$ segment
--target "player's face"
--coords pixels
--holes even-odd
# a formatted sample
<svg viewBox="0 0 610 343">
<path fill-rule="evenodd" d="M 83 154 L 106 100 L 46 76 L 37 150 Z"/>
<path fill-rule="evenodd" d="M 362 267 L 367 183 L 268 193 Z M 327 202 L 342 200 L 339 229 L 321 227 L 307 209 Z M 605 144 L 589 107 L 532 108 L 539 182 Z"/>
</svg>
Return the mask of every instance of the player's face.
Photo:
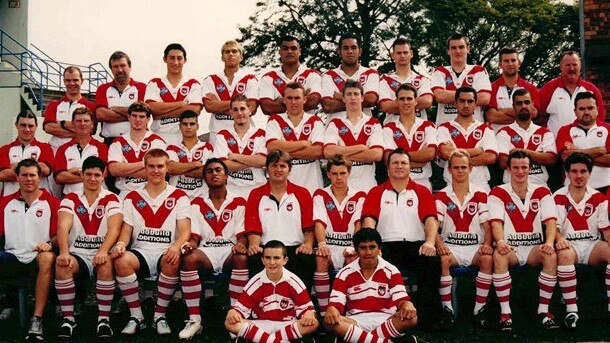
<svg viewBox="0 0 610 343">
<path fill-rule="evenodd" d="M 395 101 L 396 101 L 400 115 L 405 115 L 414 114 L 416 109 L 417 103 L 417 99 L 416 95 L 410 90 L 400 90 Z"/>
<path fill-rule="evenodd" d="M 331 185 L 334 188 L 340 189 L 344 189 L 348 187 L 348 181 L 350 174 L 348 170 L 347 166 L 341 165 L 337 166 L 335 165 L 331 165 L 330 169 L 327 173 L 328 178 L 330 179 Z"/>
<path fill-rule="evenodd" d="M 211 163 L 204 169 L 204 180 L 210 189 L 217 189 L 225 187 L 227 180 L 228 176 L 225 172 L 224 167 L 219 163 Z"/>
<path fill-rule="evenodd" d="M 285 41 L 281 43 L 279 55 L 282 64 L 295 64 L 299 63 L 299 59 L 301 54 L 301 50 L 298 41 Z"/>
<path fill-rule="evenodd" d="M 73 124 L 74 124 L 75 134 L 77 136 L 81 137 L 90 135 L 92 131 L 93 127 L 93 122 L 90 115 L 86 114 L 80 114 L 75 116 Z"/>
<path fill-rule="evenodd" d="M 388 175 L 390 179 L 397 180 L 405 180 L 409 178 L 410 174 L 410 164 L 409 157 L 404 154 L 397 154 L 390 155 L 390 159 L 388 162 Z"/>
<path fill-rule="evenodd" d="M 391 57 L 394 62 L 396 66 L 406 66 L 410 65 L 411 60 L 413 56 L 413 52 L 408 44 L 404 44 L 400 45 L 396 45 L 393 49 L 392 54 L 391 52 Z"/>
<path fill-rule="evenodd" d="M 37 124 L 33 118 L 19 118 L 18 122 L 15 125 L 17 129 L 19 141 L 29 142 L 33 140 L 35 136 L 35 133 L 37 128 Z"/>
<path fill-rule="evenodd" d="M 534 105 L 530 94 L 526 94 L 521 96 L 515 96 L 513 100 L 513 106 L 516 116 L 517 120 L 522 121 L 527 121 L 531 119 L 531 115 L 534 110 Z"/>
<path fill-rule="evenodd" d="M 576 82 L 579 78 L 581 67 L 581 63 L 580 58 L 576 55 L 565 55 L 562 59 L 560 65 L 561 77 L 571 82 Z"/>
<path fill-rule="evenodd" d="M 286 182 L 290 173 L 290 167 L 287 162 L 282 161 L 278 161 L 269 165 L 268 170 L 269 177 L 269 181 L 276 182 Z"/>
<path fill-rule="evenodd" d="M 168 162 L 166 157 L 160 156 L 162 157 L 151 157 L 147 159 L 145 169 L 146 167 L 147 182 L 154 184 L 160 184 L 165 182 L 165 178 L 167 171 L 167 164 Z"/>
<path fill-rule="evenodd" d="M 147 127 L 149 119 L 146 112 L 141 112 L 133 111 L 129 116 L 129 120 L 131 124 L 131 128 L 134 130 L 138 131 L 147 130 Z"/>
<path fill-rule="evenodd" d="M 183 138 L 192 138 L 197 136 L 197 132 L 199 128 L 198 119 L 196 118 L 184 118 L 180 123 L 180 130 Z"/>
<path fill-rule="evenodd" d="M 510 77 L 517 75 L 521 63 L 519 57 L 517 53 L 513 53 L 509 54 L 504 54 L 501 56 L 500 65 L 503 74 Z"/>
<path fill-rule="evenodd" d="M 237 45 L 233 44 L 225 46 L 222 50 L 221 59 L 225 65 L 225 67 L 232 68 L 239 66 L 239 65 L 243 59 L 243 56 L 239 49 Z"/>
<path fill-rule="evenodd" d="M 343 39 L 341 43 L 340 50 L 340 54 L 342 63 L 348 66 L 354 66 L 358 64 L 362 51 L 358 45 L 357 39 L 353 39 Z"/>
<path fill-rule="evenodd" d="M 39 189 L 40 177 L 38 173 L 38 169 L 35 165 L 30 167 L 22 167 L 17 177 L 17 180 L 19 184 L 20 190 L 24 192 L 29 193 L 33 192 Z"/>
<path fill-rule="evenodd" d="M 570 181 L 570 186 L 577 188 L 583 188 L 587 186 L 587 183 L 590 177 L 590 173 L 587 168 L 587 166 L 583 163 L 575 163 L 570 166 L 568 173 L 568 177 Z"/>
<path fill-rule="evenodd" d="M 464 39 L 460 39 L 458 40 L 451 40 L 449 44 L 448 54 L 452 63 L 456 63 L 457 62 L 462 63 L 466 63 L 467 59 L 467 56 L 469 52 L 469 48 L 466 43 Z"/>
<path fill-rule="evenodd" d="M 104 178 L 103 172 L 98 168 L 89 168 L 82 172 L 83 182 L 83 187 L 90 191 L 97 191 L 101 189 Z"/>
<path fill-rule="evenodd" d="M 119 59 L 110 61 L 111 71 L 113 75 L 114 79 L 117 83 L 124 83 L 128 81 L 130 77 L 131 68 L 128 63 L 125 57 Z"/>
<path fill-rule="evenodd" d="M 286 88 L 284 94 L 287 113 L 290 115 L 299 115 L 303 113 L 306 100 L 304 93 L 302 89 L 296 89 Z"/>
<path fill-rule="evenodd" d="M 246 101 L 234 101 L 231 108 L 231 113 L 235 124 L 238 126 L 246 125 L 248 123 L 251 113 L 251 112 Z"/>
<path fill-rule="evenodd" d="M 589 126 L 594 124 L 598 115 L 598 112 L 595 100 L 591 98 L 588 98 L 579 100 L 576 104 L 575 113 L 577 118 L 580 124 L 584 126 Z"/>
<path fill-rule="evenodd" d="M 183 67 L 186 62 L 186 58 L 181 50 L 170 50 L 167 55 L 163 59 L 167 66 L 167 70 L 168 74 L 181 74 Z"/>
<path fill-rule="evenodd" d="M 81 92 L 81 87 L 83 80 L 82 80 L 78 71 L 70 71 L 65 73 L 64 78 L 64 84 L 66 88 L 66 93 L 69 95 L 79 95 Z"/>
<path fill-rule="evenodd" d="M 348 87 L 344 91 L 343 99 L 345 103 L 346 109 L 353 112 L 360 111 L 362 110 L 362 104 L 364 99 L 362 93 L 360 89 L 356 87 Z"/>
<path fill-rule="evenodd" d="M 525 183 L 527 182 L 530 170 L 530 162 L 528 158 L 519 158 L 517 159 L 511 159 L 511 164 L 509 168 L 509 172 L 511 176 L 511 180 L 516 183 Z"/>
<path fill-rule="evenodd" d="M 374 241 L 370 241 L 366 242 L 359 242 L 357 249 L 358 258 L 359 256 L 361 266 L 365 266 L 372 267 L 376 266 L 379 256 L 381 251 L 379 245 Z"/>
<path fill-rule="evenodd" d="M 456 102 L 456 106 L 458 111 L 458 115 L 462 117 L 469 117 L 473 115 L 476 106 L 476 102 L 474 94 L 469 92 L 461 92 Z"/>
<path fill-rule="evenodd" d="M 451 160 L 451 166 L 449 167 L 449 171 L 452 177 L 452 180 L 458 182 L 469 182 L 469 175 L 472 169 L 472 167 L 469 162 L 468 158 L 464 156 L 460 157 L 456 157 L 454 156 Z"/>
<path fill-rule="evenodd" d="M 266 271 L 267 276 L 271 279 L 275 279 L 281 277 L 284 265 L 288 262 L 288 258 L 283 254 L 283 250 L 280 248 L 264 248 L 261 258 Z"/>
</svg>

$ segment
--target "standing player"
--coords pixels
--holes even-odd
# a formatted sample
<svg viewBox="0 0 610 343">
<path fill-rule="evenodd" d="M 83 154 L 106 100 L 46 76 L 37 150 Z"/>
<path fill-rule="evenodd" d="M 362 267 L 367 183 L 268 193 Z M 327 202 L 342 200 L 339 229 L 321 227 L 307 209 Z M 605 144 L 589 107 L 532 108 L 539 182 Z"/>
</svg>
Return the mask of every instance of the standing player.
<svg viewBox="0 0 610 343">
<path fill-rule="evenodd" d="M 376 105 L 378 99 L 379 75 L 377 71 L 360 65 L 360 58 L 362 53 L 361 40 L 357 35 L 351 34 L 345 34 L 339 38 L 339 54 L 341 58 L 341 65 L 334 69 L 326 71 L 322 76 L 322 108 L 327 117 L 327 122 L 336 117 L 345 113 L 347 105 L 345 98 L 345 87 L 348 80 L 357 80 L 361 85 L 363 89 L 361 94 L 362 98 L 361 110 L 368 116 L 372 116 L 372 107 Z"/>
<path fill-rule="evenodd" d="M 140 304 L 138 293 L 138 277 L 157 277 L 158 297 L 153 319 L 153 326 L 159 335 L 167 335 L 172 332 L 164 315 L 176 285 L 179 281 L 179 274 L 181 258 L 181 249 L 188 240 L 191 232 L 190 205 L 188 196 L 182 191 L 170 185 L 165 181 L 169 158 L 166 152 L 160 149 L 151 149 L 144 157 L 147 181 L 142 189 L 129 192 L 125 198 L 123 206 L 124 222 L 120 234 L 112 252 L 117 282 L 129 307 L 131 316 L 121 334 L 134 335 L 140 330 L 146 327 Z M 125 249 L 130 245 L 130 250 Z"/>
<path fill-rule="evenodd" d="M 281 66 L 264 74 L 261 78 L 259 89 L 259 100 L 262 112 L 268 115 L 285 113 L 288 106 L 284 91 L 289 83 L 296 83 L 302 86 L 305 91 L 305 97 L 304 110 L 314 115 L 320 101 L 321 76 L 317 70 L 305 67 L 307 66 L 300 63 L 299 59 L 301 54 L 300 42 L 296 37 L 287 35 L 282 37 L 279 51 Z"/>
<path fill-rule="evenodd" d="M 489 195 L 488 203 L 489 209 L 489 220 L 496 245 L 493 258 L 494 264 L 493 282 L 501 308 L 500 329 L 506 331 L 512 330 L 511 308 L 509 303 L 512 284 L 511 276 L 508 271 L 509 266 L 520 265 L 542 266 L 542 270 L 538 278 L 539 294 L 538 316 L 543 328 L 548 329 L 554 329 L 558 327 L 548 308 L 557 279 L 556 273 L 557 257 L 554 247 L 556 232 L 556 219 L 557 213 L 550 191 L 546 186 L 531 184 L 528 180 L 531 163 L 530 157 L 521 151 L 515 151 L 508 155 L 507 165 L 511 176 L 511 182 L 495 187 Z"/>
<path fill-rule="evenodd" d="M 375 177 L 375 162 L 380 161 L 383 155 L 383 136 L 380 123 L 376 118 L 365 115 L 362 110 L 364 99 L 364 90 L 359 81 L 348 80 L 343 87 L 343 99 L 345 100 L 346 110 L 345 114 L 339 115 L 330 120 L 325 132 L 324 145 L 324 154 L 326 158 L 339 154 L 353 163 L 349 181 L 350 188 L 367 192 L 377 184 Z"/>
<path fill-rule="evenodd" d="M 248 197 L 251 190 L 262 185 L 267 182 L 264 169 L 265 160 L 267 153 L 265 146 L 265 131 L 252 126 L 249 119 L 251 114 L 248 104 L 248 99 L 243 95 L 238 94 L 231 98 L 231 114 L 233 118 L 233 127 L 220 130 L 213 143 L 216 157 L 221 158 L 230 170 L 227 188 L 231 193 L 244 198 Z"/>
<path fill-rule="evenodd" d="M 57 242 L 59 249 L 55 267 L 55 284 L 63 317 L 63 322 L 57 333 L 59 339 L 66 339 L 71 337 L 76 326 L 74 315 L 75 289 L 75 277 L 86 279 L 96 276 L 96 295 L 98 303 L 98 322 L 96 331 L 98 338 L 110 338 L 113 333 L 109 323 L 110 310 L 115 288 L 115 284 L 112 261 L 108 253 L 114 245 L 119 235 L 123 217 L 121 210 L 121 202 L 118 196 L 102 188 L 106 166 L 104 160 L 91 155 L 82 162 L 82 189 L 68 194 L 64 198 L 61 203 L 58 216 L 58 225 Z"/>
<path fill-rule="evenodd" d="M 575 264 L 597 265 L 601 263 L 606 263 L 605 276 L 605 283 L 607 291 L 608 307 L 608 318 L 610 318 L 610 225 L 608 219 L 608 201 L 604 194 L 600 193 L 587 185 L 594 163 L 590 156 L 580 153 L 573 153 L 564 161 L 564 168 L 570 183 L 556 192 L 554 198 L 558 213 L 558 232 L 556 242 L 558 264 L 557 269 L 558 280 L 566 305 L 567 314 L 564 321 L 567 328 L 574 329 L 579 318 L 578 313 L 576 288 L 577 279 Z"/>
<path fill-rule="evenodd" d="M 450 65 L 437 67 L 432 74 L 431 83 L 431 87 L 438 105 L 436 120 L 437 127 L 441 124 L 455 119 L 458 112 L 456 108 L 456 90 L 461 87 L 473 87 L 478 96 L 475 96 L 476 103 L 474 107 L 474 118 L 480 122 L 484 122 L 482 107 L 487 105 L 490 100 L 491 84 L 487 72 L 483 66 L 467 64 L 467 58 L 470 51 L 469 39 L 464 35 L 457 33 L 451 35 L 447 40 L 447 53 L 450 57 Z"/>
<path fill-rule="evenodd" d="M 336 277 L 331 294 L 331 301 L 324 319 L 324 325 L 326 329 L 338 337 L 349 343 L 372 342 L 390 342 L 403 336 L 406 330 L 415 326 L 418 321 L 417 312 L 407 293 L 399 270 L 381 257 L 381 237 L 376 230 L 369 228 L 362 228 L 353 236 L 353 243 L 358 255 L 358 259 L 341 269 Z M 416 338 L 412 335 L 411 340 L 417 342 Z"/>
<path fill-rule="evenodd" d="M 357 192 L 349 189 L 347 182 L 351 171 L 351 162 L 344 160 L 342 156 L 336 155 L 329 159 L 327 166 L 327 175 L 331 183 L 329 187 L 316 190 L 313 196 L 315 234 L 318 247 L 316 254 L 316 269 L 313 280 L 321 316 L 324 316 L 327 306 L 330 293 L 330 279 L 328 271 L 332 268 L 336 271 L 356 258 L 352 240 L 352 235 L 360 229 L 360 218 L 366 193 L 361 191 Z"/>
<path fill-rule="evenodd" d="M 181 137 L 179 127 L 179 118 L 182 113 L 189 110 L 199 114 L 202 108 L 202 101 L 201 86 L 197 80 L 193 79 L 186 80 L 183 76 L 183 68 L 187 60 L 186 52 L 182 45 L 176 43 L 172 43 L 167 46 L 164 51 L 163 60 L 166 65 L 167 73 L 165 77 L 161 78 L 154 78 L 150 80 L 147 86 L 145 96 L 145 101 L 149 104 L 154 120 L 150 129 L 160 136 L 167 142 L 171 144 L 179 144 Z"/>
<path fill-rule="evenodd" d="M 444 320 L 448 323 L 452 323 L 455 316 L 451 298 L 451 292 L 453 280 L 450 274 L 450 268 L 456 266 L 476 266 L 480 268 L 475 281 L 476 289 L 476 298 L 474 310 L 474 320 L 478 325 L 485 326 L 485 305 L 492 281 L 493 261 L 492 235 L 488 220 L 487 193 L 473 184 L 469 177 L 472 167 L 468 153 L 462 150 L 455 150 L 448 159 L 448 167 L 452 177 L 452 184 L 434 194 L 441 232 L 437 239 L 437 252 L 441 257 L 441 275 L 439 292 L 443 306 Z"/>
<path fill-rule="evenodd" d="M 290 181 L 306 188 L 312 193 L 323 186 L 323 182 L 319 159 L 323 157 L 324 133 L 324 125 L 322 121 L 317 115 L 306 113 L 305 108 L 307 97 L 307 93 L 304 87 L 298 83 L 290 83 L 284 89 L 284 102 L 287 112 L 270 116 L 266 128 L 267 151 L 283 150 L 291 155 L 293 168 L 290 174 Z"/>
<path fill-rule="evenodd" d="M 428 118 L 426 110 L 432 106 L 433 100 L 433 94 L 430 85 L 430 79 L 413 71 L 411 65 L 411 60 L 413 57 L 413 51 L 410 43 L 405 37 L 398 37 L 393 41 L 391 56 L 395 66 L 395 71 L 389 74 L 383 75 L 380 80 L 379 87 L 379 99 L 378 104 L 381 111 L 386 113 L 385 123 L 399 120 L 399 105 L 396 101 L 396 92 L 399 86 L 403 84 L 411 84 L 416 90 L 416 96 L 418 100 L 415 110 L 415 115 L 424 121 Z"/>
</svg>

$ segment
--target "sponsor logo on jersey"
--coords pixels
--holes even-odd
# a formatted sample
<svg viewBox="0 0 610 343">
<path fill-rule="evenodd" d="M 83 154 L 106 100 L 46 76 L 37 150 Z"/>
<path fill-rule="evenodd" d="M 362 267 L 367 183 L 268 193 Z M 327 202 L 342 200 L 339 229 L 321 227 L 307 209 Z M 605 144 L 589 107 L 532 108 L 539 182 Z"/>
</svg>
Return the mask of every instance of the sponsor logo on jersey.
<svg viewBox="0 0 610 343">
<path fill-rule="evenodd" d="M 530 202 L 530 208 L 533 212 L 537 212 L 539 210 L 539 206 L 540 204 L 538 199 L 532 199 Z"/>
<path fill-rule="evenodd" d="M 479 129 L 475 129 L 473 132 L 473 137 L 478 140 L 482 138 L 483 134 L 483 132 Z"/>
<path fill-rule="evenodd" d="M 186 156 L 187 155 L 185 151 L 181 150 L 179 152 L 178 150 L 177 156 L 180 158 L 182 158 Z"/>
<path fill-rule="evenodd" d="M 215 213 L 213 211 L 209 210 L 204 214 L 204 217 L 205 219 L 210 220 L 215 218 Z"/>
<path fill-rule="evenodd" d="M 453 84 L 453 80 L 451 76 L 447 76 L 445 79 L 445 83 L 447 86 Z"/>
<path fill-rule="evenodd" d="M 451 137 L 454 138 L 458 136 L 460 134 L 458 130 L 456 129 L 452 129 L 450 133 Z"/>
<path fill-rule="evenodd" d="M 162 87 L 160 90 L 160 95 L 162 96 L 169 92 L 169 91 L 166 87 Z"/>
<path fill-rule="evenodd" d="M 542 140 L 542 136 L 539 134 L 535 134 L 531 136 L 532 143 L 536 144 L 540 144 Z"/>
<path fill-rule="evenodd" d="M 414 137 L 415 141 L 419 143 L 423 142 L 425 136 L 424 132 L 420 131 L 416 131 Z"/>
<path fill-rule="evenodd" d="M 190 88 L 191 87 L 185 86 L 181 86 L 179 90 L 180 94 L 184 96 L 188 95 Z"/>
<path fill-rule="evenodd" d="M 176 201 L 176 199 L 174 198 L 167 198 L 164 202 L 164 206 L 168 209 L 170 210 L 174 208 Z"/>
<path fill-rule="evenodd" d="M 292 129 L 289 127 L 284 127 L 283 129 L 282 127 L 282 132 L 284 135 L 288 135 L 292 133 Z"/>
<path fill-rule="evenodd" d="M 522 140 L 522 138 L 518 135 L 514 135 L 511 137 L 511 141 L 513 144 L 517 144 L 521 142 Z"/>
<path fill-rule="evenodd" d="M 399 139 L 403 137 L 404 136 L 402 132 L 403 131 L 397 130 L 396 129 L 393 133 L 393 138 L 395 139 Z"/>
<path fill-rule="evenodd" d="M 396 89 L 402 84 L 400 82 L 396 80 L 392 80 L 391 84 L 390 82 L 390 87 L 395 90 Z"/>
<path fill-rule="evenodd" d="M 330 211 L 332 211 L 336 209 L 336 205 L 332 201 L 328 201 L 325 205 L 326 209 Z"/>
<path fill-rule="evenodd" d="M 232 138 L 230 138 L 227 140 L 227 144 L 230 146 L 232 146 L 238 143 L 237 142 L 234 138 L 230 137 Z"/>
<path fill-rule="evenodd" d="M 451 212 L 455 210 L 456 210 L 457 207 L 455 203 L 454 202 L 450 202 L 447 206 L 447 211 Z"/>
<path fill-rule="evenodd" d="M 222 214 L 222 216 L 221 217 L 224 222 L 229 222 L 232 217 L 232 210 L 226 209 Z"/>
<path fill-rule="evenodd" d="M 273 84 L 277 87 L 278 87 L 285 83 L 282 79 L 278 78 L 276 78 L 275 80 L 274 78 Z"/>
<path fill-rule="evenodd" d="M 343 127 L 338 130 L 339 135 L 344 135 L 348 133 L 348 129 L 345 127 Z"/>
<path fill-rule="evenodd" d="M 143 200 L 139 200 L 136 204 L 137 207 L 141 209 L 142 209 L 147 206 L 147 203 Z"/>
<path fill-rule="evenodd" d="M 356 206 L 356 202 L 354 201 L 348 201 L 348 203 L 346 205 L 346 210 L 349 214 L 353 214 L 355 210 Z"/>
<path fill-rule="evenodd" d="M 97 218 L 102 218 L 104 216 L 105 212 L 105 207 L 104 205 L 100 205 L 96 207 L 95 214 Z"/>
<path fill-rule="evenodd" d="M 335 84 L 338 84 L 342 82 L 344 80 L 340 77 L 338 76 L 333 79 L 333 80 Z"/>
<path fill-rule="evenodd" d="M 82 215 L 83 214 L 87 213 L 87 210 L 84 205 L 80 204 L 76 210 L 76 212 Z"/>
<path fill-rule="evenodd" d="M 127 153 L 131 151 L 132 149 L 130 145 L 128 144 L 124 144 L 126 145 L 122 145 L 121 149 L 123 153 Z"/>
<path fill-rule="evenodd" d="M 516 204 L 512 203 L 514 202 L 510 202 L 506 204 L 506 209 L 510 212 L 512 212 L 516 210 L 517 208 Z"/>
<path fill-rule="evenodd" d="M 225 85 L 224 84 L 220 84 L 216 86 L 216 91 L 219 93 L 223 92 L 227 89 Z"/>
</svg>

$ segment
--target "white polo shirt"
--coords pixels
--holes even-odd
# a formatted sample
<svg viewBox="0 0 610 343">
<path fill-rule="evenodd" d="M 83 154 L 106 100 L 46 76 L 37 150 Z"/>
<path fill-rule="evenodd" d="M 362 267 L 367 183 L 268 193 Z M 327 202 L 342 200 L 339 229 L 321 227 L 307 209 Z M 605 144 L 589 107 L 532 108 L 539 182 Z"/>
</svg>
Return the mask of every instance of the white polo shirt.
<svg viewBox="0 0 610 343">
<path fill-rule="evenodd" d="M 216 209 L 207 193 L 192 200 L 191 204 L 192 218 L 192 235 L 200 237 L 200 247 L 213 247 L 229 245 L 233 245 L 238 241 L 236 240 L 244 234 L 245 227 L 244 223 L 246 200 L 241 197 L 235 197 L 232 193 L 227 193 L 226 199 L 221 205 L 219 209 Z"/>
<path fill-rule="evenodd" d="M 482 225 L 488 220 L 487 193 L 481 189 L 471 184 L 462 204 L 460 202 L 451 185 L 434 194 L 438 218 L 441 225 L 441 238 L 446 243 L 456 245 L 475 245 L 482 244 L 486 235 Z"/>
<path fill-rule="evenodd" d="M 49 123 L 58 123 L 62 121 L 72 121 L 72 115 L 75 109 L 85 107 L 93 112 L 95 109 L 95 104 L 83 97 L 76 101 L 71 101 L 65 95 L 63 98 L 49 103 L 45 112 L 43 126 Z M 52 136 L 49 142 L 55 152 L 62 144 L 66 143 L 72 139 L 70 138 L 60 138 L 56 136 Z"/>
<path fill-rule="evenodd" d="M 212 145 L 207 142 L 202 142 L 198 141 L 194 147 L 190 150 L 182 143 L 175 145 L 168 145 L 166 150 L 169 156 L 170 161 L 181 163 L 186 163 L 200 161 L 203 165 L 208 159 L 213 157 L 214 153 Z M 183 175 L 171 175 L 169 181 L 170 185 L 182 190 L 188 195 L 191 200 L 208 192 L 208 188 L 202 178 L 194 178 Z"/>
<path fill-rule="evenodd" d="M 419 98 L 425 95 L 433 95 L 431 88 L 430 79 L 422 75 L 412 71 L 404 80 L 394 72 L 384 75 L 380 78 L 379 89 L 379 97 L 378 104 L 388 101 L 395 101 L 396 97 L 395 92 L 398 87 L 406 83 L 410 84 L 416 88 L 417 92 L 416 96 Z M 386 123 L 399 120 L 399 114 L 386 114 L 384 123 Z M 416 111 L 416 116 L 421 119 L 426 120 L 428 119 L 427 113 L 425 109 Z"/>
<path fill-rule="evenodd" d="M 347 75 L 340 67 L 330 70 L 329 70 L 322 74 L 322 90 L 321 94 L 323 99 L 332 99 L 335 93 L 342 93 L 344 88 L 345 82 L 349 79 L 359 81 L 363 87 L 364 93 L 363 95 L 370 94 L 379 95 L 379 84 L 380 78 L 379 74 L 376 70 L 362 66 L 352 75 Z M 334 118 L 345 114 L 345 111 L 342 111 L 334 113 L 327 113 L 327 122 Z M 367 116 L 372 116 L 372 108 L 364 108 L 363 111 Z"/>
<path fill-rule="evenodd" d="M 16 164 L 25 159 L 31 158 L 39 162 L 47 165 L 51 171 L 53 170 L 54 158 L 53 148 L 47 143 L 40 142 L 34 139 L 26 146 L 22 145 L 17 139 L 12 142 L 0 147 L 0 170 L 10 169 L 12 164 Z M 17 181 L 10 182 L 6 180 L 3 184 L 2 195 L 4 196 L 9 195 L 17 191 L 20 188 Z M 42 177 L 40 180 L 40 187 L 49 190 L 49 186 L 47 177 Z"/>
<path fill-rule="evenodd" d="M 54 169 L 54 175 L 56 176 L 61 172 L 65 171 L 72 168 L 77 168 L 82 169 L 82 165 L 85 159 L 91 156 L 100 157 L 104 162 L 108 162 L 108 147 L 104 144 L 93 138 L 91 138 L 88 144 L 81 150 L 79 146 L 76 137 L 69 142 L 63 145 L 57 150 Z M 63 185 L 63 194 L 82 191 L 83 187 L 82 182 L 72 184 L 67 184 Z"/>
<path fill-rule="evenodd" d="M 128 107 L 133 103 L 139 101 L 144 101 L 144 98 L 146 90 L 146 84 L 130 79 L 130 83 L 122 92 L 117 89 L 115 81 L 99 86 L 96 92 L 96 98 L 95 105 L 96 109 L 100 107 L 109 108 L 115 106 Z M 124 121 L 115 123 L 106 122 L 102 122 L 100 135 L 105 138 L 110 137 L 116 137 L 126 135 L 130 132 L 130 124 L 126 117 Z"/>
<path fill-rule="evenodd" d="M 360 222 L 364 201 L 366 197 L 366 192 L 349 190 L 347 195 L 341 203 L 333 194 L 330 186 L 325 188 L 316 190 L 313 196 L 313 221 L 322 224 L 325 229 L 326 243 L 332 245 L 344 246 L 349 247 L 353 245 L 352 238 L 356 224 Z"/>
<path fill-rule="evenodd" d="M 608 216 L 608 201 L 605 195 L 588 186 L 582 200 L 578 203 L 574 200 L 569 192 L 568 186 L 564 186 L 557 191 L 553 195 L 558 214 L 557 223 L 559 231 L 566 240 L 575 241 L 595 241 L 601 239 L 601 233 L 610 229 L 610 222 Z"/>
</svg>

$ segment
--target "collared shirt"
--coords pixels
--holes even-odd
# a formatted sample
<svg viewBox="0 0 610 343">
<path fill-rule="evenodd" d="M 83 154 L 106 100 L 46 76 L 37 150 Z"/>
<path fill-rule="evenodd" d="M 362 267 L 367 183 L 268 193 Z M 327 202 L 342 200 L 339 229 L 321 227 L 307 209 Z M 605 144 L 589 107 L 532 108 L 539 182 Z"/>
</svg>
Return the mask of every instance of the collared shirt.
<svg viewBox="0 0 610 343">
<path fill-rule="evenodd" d="M 608 216 L 608 201 L 605 195 L 588 186 L 583 198 L 580 202 L 576 202 L 570 194 L 568 186 L 564 186 L 554 193 L 553 197 L 557 208 L 558 216 L 557 221 L 558 229 L 564 238 L 571 241 L 582 241 L 590 240 L 595 241 L 601 239 L 601 233 L 610 229 L 610 224 Z"/>
<path fill-rule="evenodd" d="M 261 77 L 259 87 L 259 101 L 264 99 L 275 100 L 283 96 L 287 84 L 295 82 L 301 85 L 307 90 L 309 91 L 308 95 L 314 95 L 321 96 L 321 76 L 319 71 L 308 67 L 304 64 L 300 64 L 298 69 L 294 75 L 290 78 L 286 76 L 282 70 L 282 66 L 267 72 Z M 315 110 L 311 110 L 309 114 L 315 114 Z"/>
<path fill-rule="evenodd" d="M 364 90 L 364 95 L 369 94 L 373 94 L 377 96 L 379 91 L 379 82 L 380 78 L 379 74 L 376 70 L 362 66 L 352 75 L 347 75 L 340 67 L 329 70 L 322 74 L 322 92 L 321 90 L 322 99 L 332 99 L 335 93 L 342 93 L 345 82 L 349 79 L 359 81 Z M 345 111 L 341 111 L 339 112 L 327 114 L 327 122 L 338 116 L 345 115 Z M 364 108 L 363 111 L 367 116 L 372 116 L 372 112 L 371 108 Z"/>
<path fill-rule="evenodd" d="M 401 85 L 407 83 L 412 85 L 416 88 L 417 92 L 416 96 L 419 98 L 425 95 L 429 95 L 433 96 L 430 79 L 422 75 L 412 71 L 407 77 L 406 79 L 403 79 L 394 72 L 384 75 L 380 78 L 379 89 L 379 97 L 378 104 L 388 101 L 395 101 L 396 99 L 395 91 Z M 399 114 L 386 114 L 384 124 L 390 122 L 399 120 Z M 416 116 L 423 120 L 427 120 L 428 118 L 425 108 L 420 110 L 416 111 Z"/>
<path fill-rule="evenodd" d="M 93 156 L 98 157 L 107 163 L 108 158 L 108 147 L 104 144 L 93 138 L 91 138 L 88 144 L 84 147 L 80 147 L 76 138 L 73 138 L 72 140 L 62 146 L 57 150 L 54 169 L 54 175 L 56 176 L 62 172 L 72 168 L 82 168 L 83 161 L 88 157 Z M 73 192 L 82 191 L 83 187 L 82 182 L 72 184 L 65 184 L 63 187 L 63 194 L 67 194 Z"/>
<path fill-rule="evenodd" d="M 213 157 L 214 153 L 212 145 L 207 142 L 202 142 L 198 141 L 190 150 L 182 143 L 168 145 L 166 150 L 169 156 L 169 161 L 180 163 L 186 163 L 198 161 L 205 165 L 207 160 Z M 202 178 L 194 178 L 184 175 L 171 175 L 169 182 L 171 185 L 183 190 L 188 195 L 191 200 L 208 192 L 208 188 Z"/>
<path fill-rule="evenodd" d="M 49 103 L 45 112 L 43 126 L 49 123 L 58 123 L 62 121 L 72 121 L 72 115 L 75 109 L 85 107 L 93 112 L 95 109 L 95 104 L 83 97 L 82 97 L 76 101 L 71 101 L 66 95 L 63 98 Z M 63 144 L 69 142 L 72 138 L 60 138 L 56 136 L 52 136 L 49 143 L 55 151 Z"/>
<path fill-rule="evenodd" d="M 236 243 L 238 238 L 244 234 L 245 227 L 244 224 L 246 200 L 241 197 L 237 197 L 228 192 L 225 200 L 221 205 L 219 209 L 216 209 L 208 193 L 196 198 L 191 201 L 192 223 L 192 231 L 191 235 L 197 236 L 201 239 L 200 246 L 215 246 L 232 245 Z"/>
<path fill-rule="evenodd" d="M 461 245 L 466 245 L 481 244 L 485 237 L 485 232 L 482 226 L 488 219 L 487 193 L 483 190 L 471 184 L 468 192 L 461 204 L 451 185 L 449 185 L 434 195 L 439 221 L 441 225 L 441 236 L 443 241 L 450 244 Z"/>
<path fill-rule="evenodd" d="M 130 79 L 130 83 L 123 91 L 119 91 L 114 81 L 101 85 L 96 92 L 96 99 L 95 103 L 96 109 L 100 107 L 108 108 L 116 106 L 128 107 L 133 103 L 139 101 L 144 101 L 144 98 L 146 90 L 146 84 Z M 116 137 L 129 134 L 130 130 L 130 124 L 126 117 L 124 121 L 115 123 L 106 122 L 102 122 L 101 135 L 103 137 Z"/>
<path fill-rule="evenodd" d="M 314 210 L 313 208 L 314 217 L 314 221 L 322 224 L 326 231 L 326 242 L 331 245 L 352 246 L 352 237 L 356 224 L 360 222 L 363 204 L 367 193 L 360 191 L 349 190 L 346 196 L 341 203 L 333 194 L 330 186 L 325 188 L 316 190 L 313 196 Z"/>
<path fill-rule="evenodd" d="M 29 145 L 22 145 L 17 139 L 12 142 L 5 145 L 0 148 L 0 170 L 10 169 L 12 164 L 16 164 L 22 160 L 30 158 L 47 165 L 51 171 L 53 170 L 54 158 L 53 148 L 47 143 L 40 142 L 35 139 L 32 140 Z M 13 182 L 5 181 L 3 184 L 2 196 L 9 195 L 17 191 L 19 188 L 18 182 L 14 181 Z M 46 177 L 40 179 L 40 187 L 49 190 L 48 182 Z"/>
</svg>

